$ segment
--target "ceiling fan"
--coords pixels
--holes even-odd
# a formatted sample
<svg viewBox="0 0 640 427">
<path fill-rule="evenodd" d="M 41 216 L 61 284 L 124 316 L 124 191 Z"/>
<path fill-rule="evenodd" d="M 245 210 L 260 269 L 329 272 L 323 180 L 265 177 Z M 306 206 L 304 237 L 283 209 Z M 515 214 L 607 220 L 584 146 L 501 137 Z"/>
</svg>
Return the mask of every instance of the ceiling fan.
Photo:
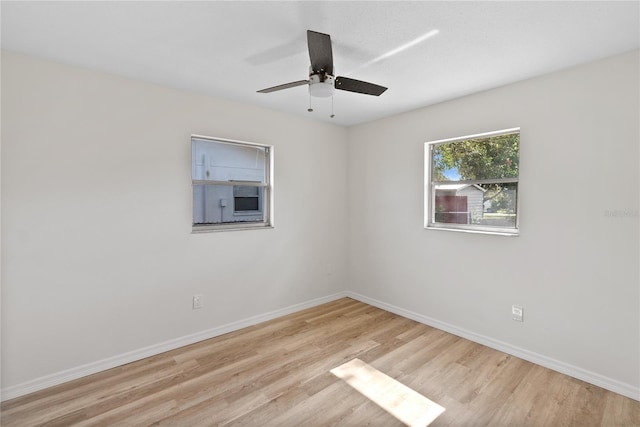
<svg viewBox="0 0 640 427">
<path fill-rule="evenodd" d="M 316 97 L 329 97 L 333 95 L 335 89 L 376 96 L 380 95 L 388 89 L 385 87 L 370 83 L 341 76 L 335 77 L 334 72 L 331 40 L 329 35 L 309 30 L 308 29 L 307 34 L 308 47 L 311 64 L 309 68 L 309 79 L 292 82 L 256 91 L 259 93 L 268 93 L 303 85 L 308 84 L 310 95 Z"/>
</svg>

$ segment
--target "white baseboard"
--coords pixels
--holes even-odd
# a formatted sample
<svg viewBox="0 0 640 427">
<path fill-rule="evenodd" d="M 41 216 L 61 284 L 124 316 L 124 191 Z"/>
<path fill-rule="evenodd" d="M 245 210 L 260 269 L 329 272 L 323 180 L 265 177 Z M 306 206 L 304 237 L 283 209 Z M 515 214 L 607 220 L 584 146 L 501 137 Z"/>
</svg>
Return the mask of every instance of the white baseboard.
<svg viewBox="0 0 640 427">
<path fill-rule="evenodd" d="M 346 292 L 341 292 L 301 303 L 220 326 L 207 330 L 174 339 L 119 355 L 48 375 L 16 385 L 4 388 L 0 391 L 1 401 L 8 400 L 96 373 L 149 357 L 181 347 L 218 336 L 289 314 L 339 299 L 347 296 Z"/>
<path fill-rule="evenodd" d="M 467 339 L 584 381 L 625 396 L 640 401 L 640 389 L 633 386 L 575 366 L 559 361 L 459 327 L 350 291 L 346 291 L 308 301 L 217 327 L 150 346 L 38 378 L 16 385 L 4 388 L 0 391 L 1 401 L 8 400 L 53 386 L 172 350 L 181 347 L 218 336 L 250 326 L 345 297 L 349 297 L 362 302 L 419 322 Z"/>
<path fill-rule="evenodd" d="M 640 401 L 640 388 L 627 384 L 561 361 L 547 357 L 477 333 L 395 306 L 348 290 L 346 296 L 362 302 L 399 315 L 433 327 L 514 356 L 603 388 L 635 400 Z"/>
</svg>

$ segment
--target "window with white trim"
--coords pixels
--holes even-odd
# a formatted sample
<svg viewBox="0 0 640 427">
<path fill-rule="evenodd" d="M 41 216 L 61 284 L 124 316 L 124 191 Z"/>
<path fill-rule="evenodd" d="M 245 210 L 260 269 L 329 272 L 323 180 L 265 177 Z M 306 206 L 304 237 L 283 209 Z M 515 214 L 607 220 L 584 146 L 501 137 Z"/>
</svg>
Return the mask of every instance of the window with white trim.
<svg viewBox="0 0 640 427">
<path fill-rule="evenodd" d="M 193 231 L 214 231 L 272 227 L 272 196 L 273 192 L 272 179 L 273 147 L 259 144 L 192 135 Z"/>
<path fill-rule="evenodd" d="M 505 130 L 429 142 L 425 143 L 425 227 L 429 229 L 440 229 L 511 235 L 518 235 L 518 206 L 519 157 L 520 129 L 514 128 Z"/>
</svg>

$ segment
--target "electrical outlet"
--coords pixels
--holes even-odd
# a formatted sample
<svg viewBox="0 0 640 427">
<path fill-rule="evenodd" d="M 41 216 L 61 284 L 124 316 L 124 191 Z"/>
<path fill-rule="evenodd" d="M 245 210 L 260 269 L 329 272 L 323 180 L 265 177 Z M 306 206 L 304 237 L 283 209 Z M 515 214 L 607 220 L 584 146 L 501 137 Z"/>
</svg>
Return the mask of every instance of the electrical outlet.
<svg viewBox="0 0 640 427">
<path fill-rule="evenodd" d="M 523 322 L 523 307 L 518 305 L 512 305 L 512 320 L 516 321 Z"/>
<path fill-rule="evenodd" d="M 193 296 L 193 309 L 198 309 L 202 308 L 203 304 L 203 295 L 201 294 L 197 294 Z"/>
</svg>

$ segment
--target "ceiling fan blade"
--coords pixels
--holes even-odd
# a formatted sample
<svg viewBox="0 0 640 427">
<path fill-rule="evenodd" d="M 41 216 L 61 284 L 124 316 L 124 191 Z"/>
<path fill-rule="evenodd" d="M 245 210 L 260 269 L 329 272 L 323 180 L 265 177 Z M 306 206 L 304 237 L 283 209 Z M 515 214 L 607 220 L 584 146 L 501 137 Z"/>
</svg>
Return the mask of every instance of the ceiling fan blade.
<svg viewBox="0 0 640 427">
<path fill-rule="evenodd" d="M 338 76 L 335 80 L 335 89 L 337 89 L 359 93 L 371 95 L 378 96 L 385 92 L 387 88 L 382 86 L 362 81 L 344 77 Z"/>
<path fill-rule="evenodd" d="M 319 72 L 323 72 L 333 76 L 333 62 L 331 40 L 329 35 L 309 30 L 308 29 L 307 34 L 308 47 L 312 70 L 314 74 Z"/>
<path fill-rule="evenodd" d="M 290 88 L 307 84 L 310 82 L 307 80 L 299 80 L 301 81 L 292 82 L 272 87 L 256 91 L 259 93 L 268 93 L 281 90 Z"/>
</svg>

